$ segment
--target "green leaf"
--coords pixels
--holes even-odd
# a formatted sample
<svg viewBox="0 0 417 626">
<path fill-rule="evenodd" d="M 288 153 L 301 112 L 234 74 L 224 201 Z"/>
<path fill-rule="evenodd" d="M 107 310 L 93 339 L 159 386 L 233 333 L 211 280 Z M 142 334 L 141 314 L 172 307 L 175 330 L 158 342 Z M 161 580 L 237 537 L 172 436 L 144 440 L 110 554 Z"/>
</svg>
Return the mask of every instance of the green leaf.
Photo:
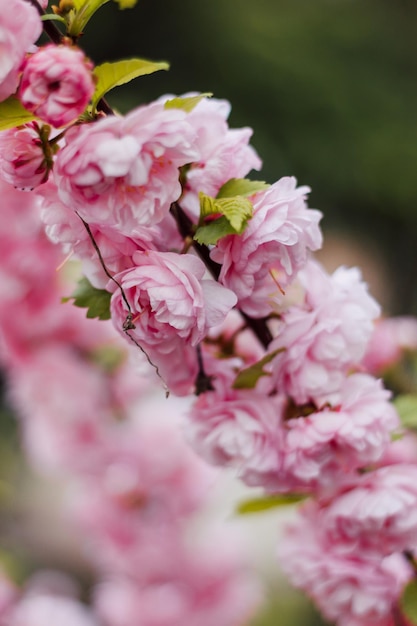
<svg viewBox="0 0 417 626">
<path fill-rule="evenodd" d="M 60 15 L 57 15 L 53 13 L 47 13 L 49 14 L 44 14 L 41 16 L 40 17 L 41 21 L 57 21 L 61 22 L 65 24 L 66 22 L 65 18 Z"/>
<path fill-rule="evenodd" d="M 406 586 L 400 599 L 400 607 L 409 621 L 413 624 L 417 625 L 417 579 L 413 578 Z"/>
<path fill-rule="evenodd" d="M 187 113 L 191 112 L 200 101 L 207 97 L 210 97 L 214 94 L 207 92 L 195 96 L 185 97 L 177 97 L 167 101 L 164 106 L 168 109 L 171 108 L 178 108 L 183 110 L 187 112 Z"/>
<path fill-rule="evenodd" d="M 230 234 L 237 234 L 235 230 L 224 216 L 223 216 L 206 225 L 199 227 L 196 231 L 194 238 L 198 243 L 205 245 L 215 245 L 219 239 Z"/>
<path fill-rule="evenodd" d="M 247 179 L 240 179 L 232 178 L 221 187 L 216 197 L 217 199 L 224 198 L 228 198 L 236 196 L 249 196 L 259 191 L 263 191 L 270 187 L 268 183 L 261 181 L 255 181 Z"/>
<path fill-rule="evenodd" d="M 207 245 L 216 244 L 219 239 L 230 234 L 240 234 L 245 230 L 248 220 L 252 217 L 253 209 L 253 205 L 248 199 L 241 196 L 236 196 L 232 198 L 227 198 L 215 199 L 201 192 L 199 193 L 200 202 L 200 224 L 193 238 L 200 243 Z M 205 218 L 211 216 L 220 216 L 206 224 Z"/>
<path fill-rule="evenodd" d="M 403 427 L 410 429 L 417 430 L 417 394 L 403 394 L 405 395 L 400 395 L 394 400 L 394 404 L 399 414 Z"/>
<path fill-rule="evenodd" d="M 235 380 L 232 386 L 235 389 L 253 389 L 256 385 L 260 377 L 265 376 L 270 376 L 269 372 L 264 371 L 264 366 L 273 360 L 278 353 L 282 352 L 286 348 L 280 348 L 266 355 L 262 359 L 251 366 L 240 371 Z"/>
<path fill-rule="evenodd" d="M 307 495 L 297 494 L 278 494 L 275 495 L 250 499 L 243 501 L 238 504 L 236 511 L 240 515 L 252 514 L 272 509 L 290 505 L 300 502 L 306 499 Z"/>
<path fill-rule="evenodd" d="M 69 12 L 66 16 L 68 27 L 68 34 L 75 37 L 81 34 L 90 19 L 98 9 L 110 0 L 73 0 L 74 9 Z"/>
<path fill-rule="evenodd" d="M 25 124 L 36 119 L 37 119 L 34 115 L 25 109 L 18 99 L 12 96 L 0 103 L 0 130 L 4 130 Z"/>
<path fill-rule="evenodd" d="M 72 299 L 74 300 L 73 304 L 78 307 L 88 309 L 86 314 L 87 318 L 98 318 L 101 320 L 106 320 L 110 319 L 110 306 L 111 294 L 105 290 L 97 289 L 91 285 L 87 278 L 84 277 L 80 279 L 74 292 L 71 296 L 62 299 L 63 302 L 67 302 Z"/>
<path fill-rule="evenodd" d="M 162 70 L 169 70 L 169 64 L 165 62 L 154 62 L 141 59 L 130 59 L 114 62 L 106 62 L 96 67 L 93 72 L 97 79 L 97 83 L 94 95 L 92 101 L 94 107 L 98 102 L 107 92 L 116 87 L 127 83 L 138 77 Z"/>
</svg>

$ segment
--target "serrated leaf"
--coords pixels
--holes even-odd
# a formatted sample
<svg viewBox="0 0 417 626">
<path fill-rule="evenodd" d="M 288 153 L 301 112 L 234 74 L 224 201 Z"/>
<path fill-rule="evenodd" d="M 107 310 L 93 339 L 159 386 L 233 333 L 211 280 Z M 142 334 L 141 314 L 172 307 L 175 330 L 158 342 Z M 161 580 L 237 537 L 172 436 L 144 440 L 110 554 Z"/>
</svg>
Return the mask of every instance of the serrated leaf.
<svg viewBox="0 0 417 626">
<path fill-rule="evenodd" d="M 238 196 L 218 199 L 213 198 L 201 192 L 199 193 L 200 205 L 200 214 L 202 218 L 215 214 L 224 215 L 236 232 L 240 234 L 243 230 L 248 220 L 252 217 L 253 211 L 253 206 L 249 199 L 242 196 Z"/>
<path fill-rule="evenodd" d="M 417 625 L 417 580 L 414 578 L 407 584 L 400 599 L 400 607 L 407 618 L 412 624 Z"/>
<path fill-rule="evenodd" d="M 34 120 L 37 119 L 34 115 L 25 109 L 19 100 L 16 97 L 12 96 L 0 103 L 0 130 L 4 130 L 25 124 Z"/>
<path fill-rule="evenodd" d="M 235 511 L 240 515 L 244 515 L 257 513 L 276 508 L 292 505 L 305 500 L 307 496 L 300 494 L 279 494 L 275 495 L 250 499 L 240 502 Z"/>
<path fill-rule="evenodd" d="M 87 308 L 86 318 L 98 318 L 101 320 L 106 320 L 110 319 L 110 306 L 111 294 L 105 290 L 97 289 L 91 285 L 87 278 L 83 277 L 80 280 L 73 294 L 69 297 L 63 298 L 62 301 L 65 302 L 72 300 L 74 305 L 81 308 Z"/>
<path fill-rule="evenodd" d="M 206 225 L 199 227 L 196 231 L 194 238 L 198 243 L 205 245 L 213 245 L 217 243 L 220 238 L 230 234 L 237 234 L 234 228 L 230 224 L 226 218 L 222 216 Z"/>
<path fill-rule="evenodd" d="M 417 430 L 417 394 L 406 394 L 398 396 L 394 401 L 394 404 L 399 414 L 401 421 L 402 425 L 406 428 L 410 429 Z"/>
<path fill-rule="evenodd" d="M 169 64 L 165 62 L 154 62 L 141 59 L 130 59 L 114 62 L 106 62 L 96 67 L 93 72 L 97 79 L 96 89 L 92 99 L 94 107 L 104 95 L 115 87 L 125 84 L 140 76 L 151 74 L 157 71 L 169 69 Z"/>
<path fill-rule="evenodd" d="M 227 219 L 233 228 L 240 234 L 243 232 L 248 220 L 252 217 L 253 211 L 253 205 L 248 199 L 241 196 L 234 196 L 236 197 L 216 200 L 216 205 L 221 208 L 221 212 Z"/>
<path fill-rule="evenodd" d="M 166 109 L 172 108 L 176 108 L 184 110 L 188 113 L 192 111 L 197 105 L 200 101 L 207 97 L 210 97 L 214 94 L 207 92 L 199 95 L 186 97 L 178 97 L 168 100 L 164 105 Z"/>
<path fill-rule="evenodd" d="M 224 198 L 228 198 L 236 196 L 249 196 L 259 191 L 263 191 L 269 188 L 269 184 L 263 181 L 255 181 L 247 179 L 242 179 L 232 178 L 221 187 L 216 197 L 217 199 Z"/>
<path fill-rule="evenodd" d="M 280 348 L 266 355 L 259 361 L 247 368 L 240 371 L 235 380 L 232 386 L 235 389 L 253 389 L 256 385 L 260 377 L 265 376 L 270 376 L 269 372 L 264 371 L 264 366 L 273 360 L 277 354 L 285 350 L 285 348 Z"/>
<path fill-rule="evenodd" d="M 81 34 L 90 19 L 98 9 L 110 0 L 73 0 L 74 9 L 69 12 L 66 17 L 68 25 L 68 34 L 75 37 Z"/>
</svg>

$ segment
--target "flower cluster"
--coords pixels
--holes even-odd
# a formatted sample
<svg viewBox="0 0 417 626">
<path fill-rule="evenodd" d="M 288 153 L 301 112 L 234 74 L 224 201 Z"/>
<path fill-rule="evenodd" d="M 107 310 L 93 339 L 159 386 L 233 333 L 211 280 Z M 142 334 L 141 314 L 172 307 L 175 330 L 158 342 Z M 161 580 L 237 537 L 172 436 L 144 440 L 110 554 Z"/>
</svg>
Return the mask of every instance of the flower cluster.
<svg viewBox="0 0 417 626">
<path fill-rule="evenodd" d="M 417 348 L 414 321 L 385 322 L 358 269 L 341 267 L 330 275 L 311 255 L 322 246 L 321 212 L 307 205 L 309 189 L 287 175 L 270 185 L 244 177 L 262 164 L 250 142 L 251 128 L 229 129 L 230 104 L 195 92 L 180 97 L 166 96 L 119 116 L 101 98 L 107 80 L 104 66 L 96 68 L 75 44 L 84 24 L 82 11 L 57 9 L 69 35 L 34 50 L 41 28 L 40 15 L 25 0 L 11 0 L 23 17 L 18 26 L 5 10 L 0 22 L 7 59 L 0 69 L 0 99 L 11 97 L 27 110 L 28 122 L 0 132 L 0 172 L 6 228 L 0 230 L 2 266 L 1 359 L 9 372 L 10 394 L 21 416 L 23 439 L 28 454 L 38 468 L 65 474 L 72 484 L 71 519 L 88 539 L 99 576 L 94 603 L 96 613 L 107 626 L 203 626 L 241 624 L 250 614 L 259 594 L 255 583 L 246 575 L 227 538 L 213 538 L 221 548 L 215 552 L 202 544 L 191 551 L 185 540 L 186 523 L 202 505 L 210 470 L 186 447 L 179 430 L 180 424 L 193 448 L 212 465 L 232 468 L 245 483 L 270 493 L 310 496 L 297 521 L 289 530 L 282 558 L 291 580 L 311 595 L 326 616 L 344 626 L 393 625 L 402 589 L 412 577 L 413 549 L 417 543 L 417 463 L 412 453 L 405 464 L 390 441 L 401 425 L 389 392 L 375 375 L 398 358 L 403 348 Z M 42 617 L 47 611 L 63 624 L 75 611 L 74 624 L 88 625 L 96 620 L 72 600 L 30 595 L 10 600 L 7 609 L 13 626 L 29 611 Z M 54 269 L 62 260 L 58 249 L 80 261 L 88 292 L 74 291 L 74 303 L 110 323 L 87 320 L 69 305 L 57 312 L 61 291 Z M 148 391 L 162 387 L 171 397 L 164 407 Z M 158 413 L 171 413 L 169 423 L 153 423 Z M 128 75 L 149 62 L 130 60 Z M 111 77 L 112 85 L 126 82 L 127 76 Z M 35 191 L 24 196 L 13 188 Z"/>
</svg>

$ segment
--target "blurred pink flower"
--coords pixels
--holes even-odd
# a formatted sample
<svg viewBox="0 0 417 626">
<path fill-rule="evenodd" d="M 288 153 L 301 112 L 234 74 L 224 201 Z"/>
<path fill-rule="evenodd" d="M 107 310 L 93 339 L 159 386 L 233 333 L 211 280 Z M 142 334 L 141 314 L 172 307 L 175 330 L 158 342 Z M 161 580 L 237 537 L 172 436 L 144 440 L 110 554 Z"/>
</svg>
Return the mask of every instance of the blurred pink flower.
<svg viewBox="0 0 417 626">
<path fill-rule="evenodd" d="M 279 550 L 280 565 L 293 584 L 304 591 L 311 597 L 325 617 L 339 626 L 369 626 L 373 624 L 380 626 L 395 626 L 392 615 L 393 607 L 398 601 L 405 585 L 412 577 L 411 569 L 402 554 L 393 554 L 387 557 L 382 556 L 378 558 L 361 553 L 347 553 L 343 544 L 332 540 L 322 530 L 316 508 L 312 507 L 304 507 L 303 514 L 290 526 L 282 539 Z"/>
<path fill-rule="evenodd" d="M 380 373 L 387 368 L 396 364 L 407 350 L 413 351 L 417 350 L 417 319 L 413 317 L 404 317 L 385 318 L 377 320 L 367 348 L 367 351 L 362 362 L 363 366 L 369 371 L 374 374 Z"/>
<path fill-rule="evenodd" d="M 92 73 L 93 66 L 80 49 L 63 45 L 59 46 L 50 44 L 41 48 L 29 57 L 25 63 L 18 95 L 24 107 L 33 113 L 45 122 L 55 127 L 65 126 L 76 120 L 85 109 L 90 100 L 95 88 Z"/>
<path fill-rule="evenodd" d="M 21 600 L 17 603 L 14 609 L 8 617 L 7 626 L 44 626 L 47 624 L 59 624 L 59 626 L 99 626 L 98 622 L 91 612 L 82 604 L 73 598 L 57 595 L 45 593 L 30 593 L 23 596 Z"/>
<path fill-rule="evenodd" d="M 204 545 L 194 543 L 191 550 L 184 551 L 157 577 L 146 582 L 140 582 L 134 578 L 113 578 L 99 585 L 96 591 L 96 601 L 97 613 L 110 626 L 176 626 L 180 625 L 195 626 L 244 626 L 253 615 L 261 599 L 260 585 L 256 578 L 250 574 L 245 566 L 243 557 L 235 542 L 228 534 L 222 537 L 217 535 L 213 537 L 208 536 Z"/>
<path fill-rule="evenodd" d="M 35 125 L 28 125 L 11 129 L 0 132 L 0 176 L 8 183 L 21 190 L 31 190 L 47 180 L 49 167 L 46 160 L 39 134 Z"/>
<path fill-rule="evenodd" d="M 14 93 L 18 87 L 20 70 L 25 54 L 32 44 L 36 42 L 42 31 L 42 23 L 35 7 L 25 0 L 0 0 L 0 101 L 4 100 Z"/>
</svg>

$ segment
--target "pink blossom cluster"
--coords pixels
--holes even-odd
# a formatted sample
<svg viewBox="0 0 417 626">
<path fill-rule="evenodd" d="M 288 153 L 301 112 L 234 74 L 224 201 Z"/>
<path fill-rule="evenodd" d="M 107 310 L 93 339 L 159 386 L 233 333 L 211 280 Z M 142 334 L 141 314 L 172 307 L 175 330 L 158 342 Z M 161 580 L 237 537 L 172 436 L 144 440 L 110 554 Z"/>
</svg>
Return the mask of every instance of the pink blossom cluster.
<svg viewBox="0 0 417 626">
<path fill-rule="evenodd" d="M 56 622 L 67 626 L 130 625 L 152 626 L 156 623 L 173 626 L 183 622 L 193 626 L 243 624 L 254 613 L 261 596 L 260 584 L 247 567 L 241 545 L 223 533 L 210 535 L 190 546 L 187 539 L 189 524 L 205 508 L 216 473 L 197 457 L 183 439 L 179 417 L 185 401 L 173 398 L 168 405 L 152 375 L 153 371 L 140 351 L 129 349 L 110 323 L 86 319 L 82 310 L 59 301 L 70 285 L 55 271 L 63 259 L 56 247 L 46 239 L 40 221 L 39 197 L 16 190 L 3 182 L 0 189 L 9 209 L 7 229 L 3 234 L 2 265 L 10 280 L 5 284 L 0 317 L 3 336 L 1 358 L 8 375 L 8 395 L 18 414 L 24 449 L 36 471 L 58 477 L 68 494 L 64 500 L 69 525 L 78 534 L 96 578 L 94 597 L 89 608 L 57 587 L 55 574 L 51 586 L 36 586 L 30 579 L 23 590 L 19 590 L 6 579 L 0 581 L 0 622 L 12 626 L 33 626 Z M 212 550 L 212 542 L 225 545 L 217 556 Z M 18 228 L 24 216 L 27 231 L 23 232 Z M 27 322 L 33 319 L 36 328 Z"/>
<path fill-rule="evenodd" d="M 401 426 L 389 392 L 375 375 L 398 360 L 403 349 L 417 349 L 416 322 L 379 320 L 380 310 L 357 268 L 340 267 L 331 276 L 311 255 L 322 246 L 321 212 L 307 205 L 308 188 L 287 175 L 270 185 L 244 178 L 262 164 L 250 141 L 252 130 L 229 128 L 230 103 L 192 93 L 178 98 L 167 96 L 122 115 L 98 113 L 89 105 L 94 93 L 93 65 L 79 48 L 65 40 L 33 49 L 42 25 L 31 4 L 16 0 L 11 3 L 25 18 L 19 26 L 0 16 L 0 34 L 7 54 L 0 68 L 0 98 L 14 94 L 36 121 L 0 133 L 0 171 L 6 227 L 0 229 L 1 283 L 1 360 L 8 370 L 10 395 L 19 413 L 25 450 L 36 467 L 61 474 L 73 486 L 68 515 L 89 544 L 98 579 L 92 615 L 72 602 L 23 595 L 12 610 L 11 626 L 41 622 L 47 612 L 62 623 L 77 611 L 74 623 L 84 626 L 101 619 L 106 626 L 228 626 L 246 622 L 259 594 L 227 539 L 216 538 L 217 552 L 204 543 L 191 548 L 185 539 L 188 521 L 204 504 L 211 473 L 179 435 L 178 413 L 182 414 L 181 426 L 195 451 L 212 465 L 232 468 L 247 485 L 261 487 L 269 494 L 299 494 L 311 497 L 288 534 L 282 554 L 290 579 L 313 597 L 325 616 L 343 626 L 393 625 L 402 589 L 415 573 L 404 555 L 412 555 L 417 542 L 417 482 L 415 450 L 403 460 L 391 440 Z M 63 292 L 57 270 L 65 254 L 79 260 L 91 287 L 89 304 L 104 296 L 112 323 L 85 320 L 81 310 L 58 304 Z M 151 397 L 162 386 L 175 397 L 167 405 Z M 208 245 L 201 243 L 201 230 L 219 227 Z M 174 408 L 169 424 L 156 418 Z M 18 189 L 35 189 L 35 193 L 23 195 Z"/>
</svg>

